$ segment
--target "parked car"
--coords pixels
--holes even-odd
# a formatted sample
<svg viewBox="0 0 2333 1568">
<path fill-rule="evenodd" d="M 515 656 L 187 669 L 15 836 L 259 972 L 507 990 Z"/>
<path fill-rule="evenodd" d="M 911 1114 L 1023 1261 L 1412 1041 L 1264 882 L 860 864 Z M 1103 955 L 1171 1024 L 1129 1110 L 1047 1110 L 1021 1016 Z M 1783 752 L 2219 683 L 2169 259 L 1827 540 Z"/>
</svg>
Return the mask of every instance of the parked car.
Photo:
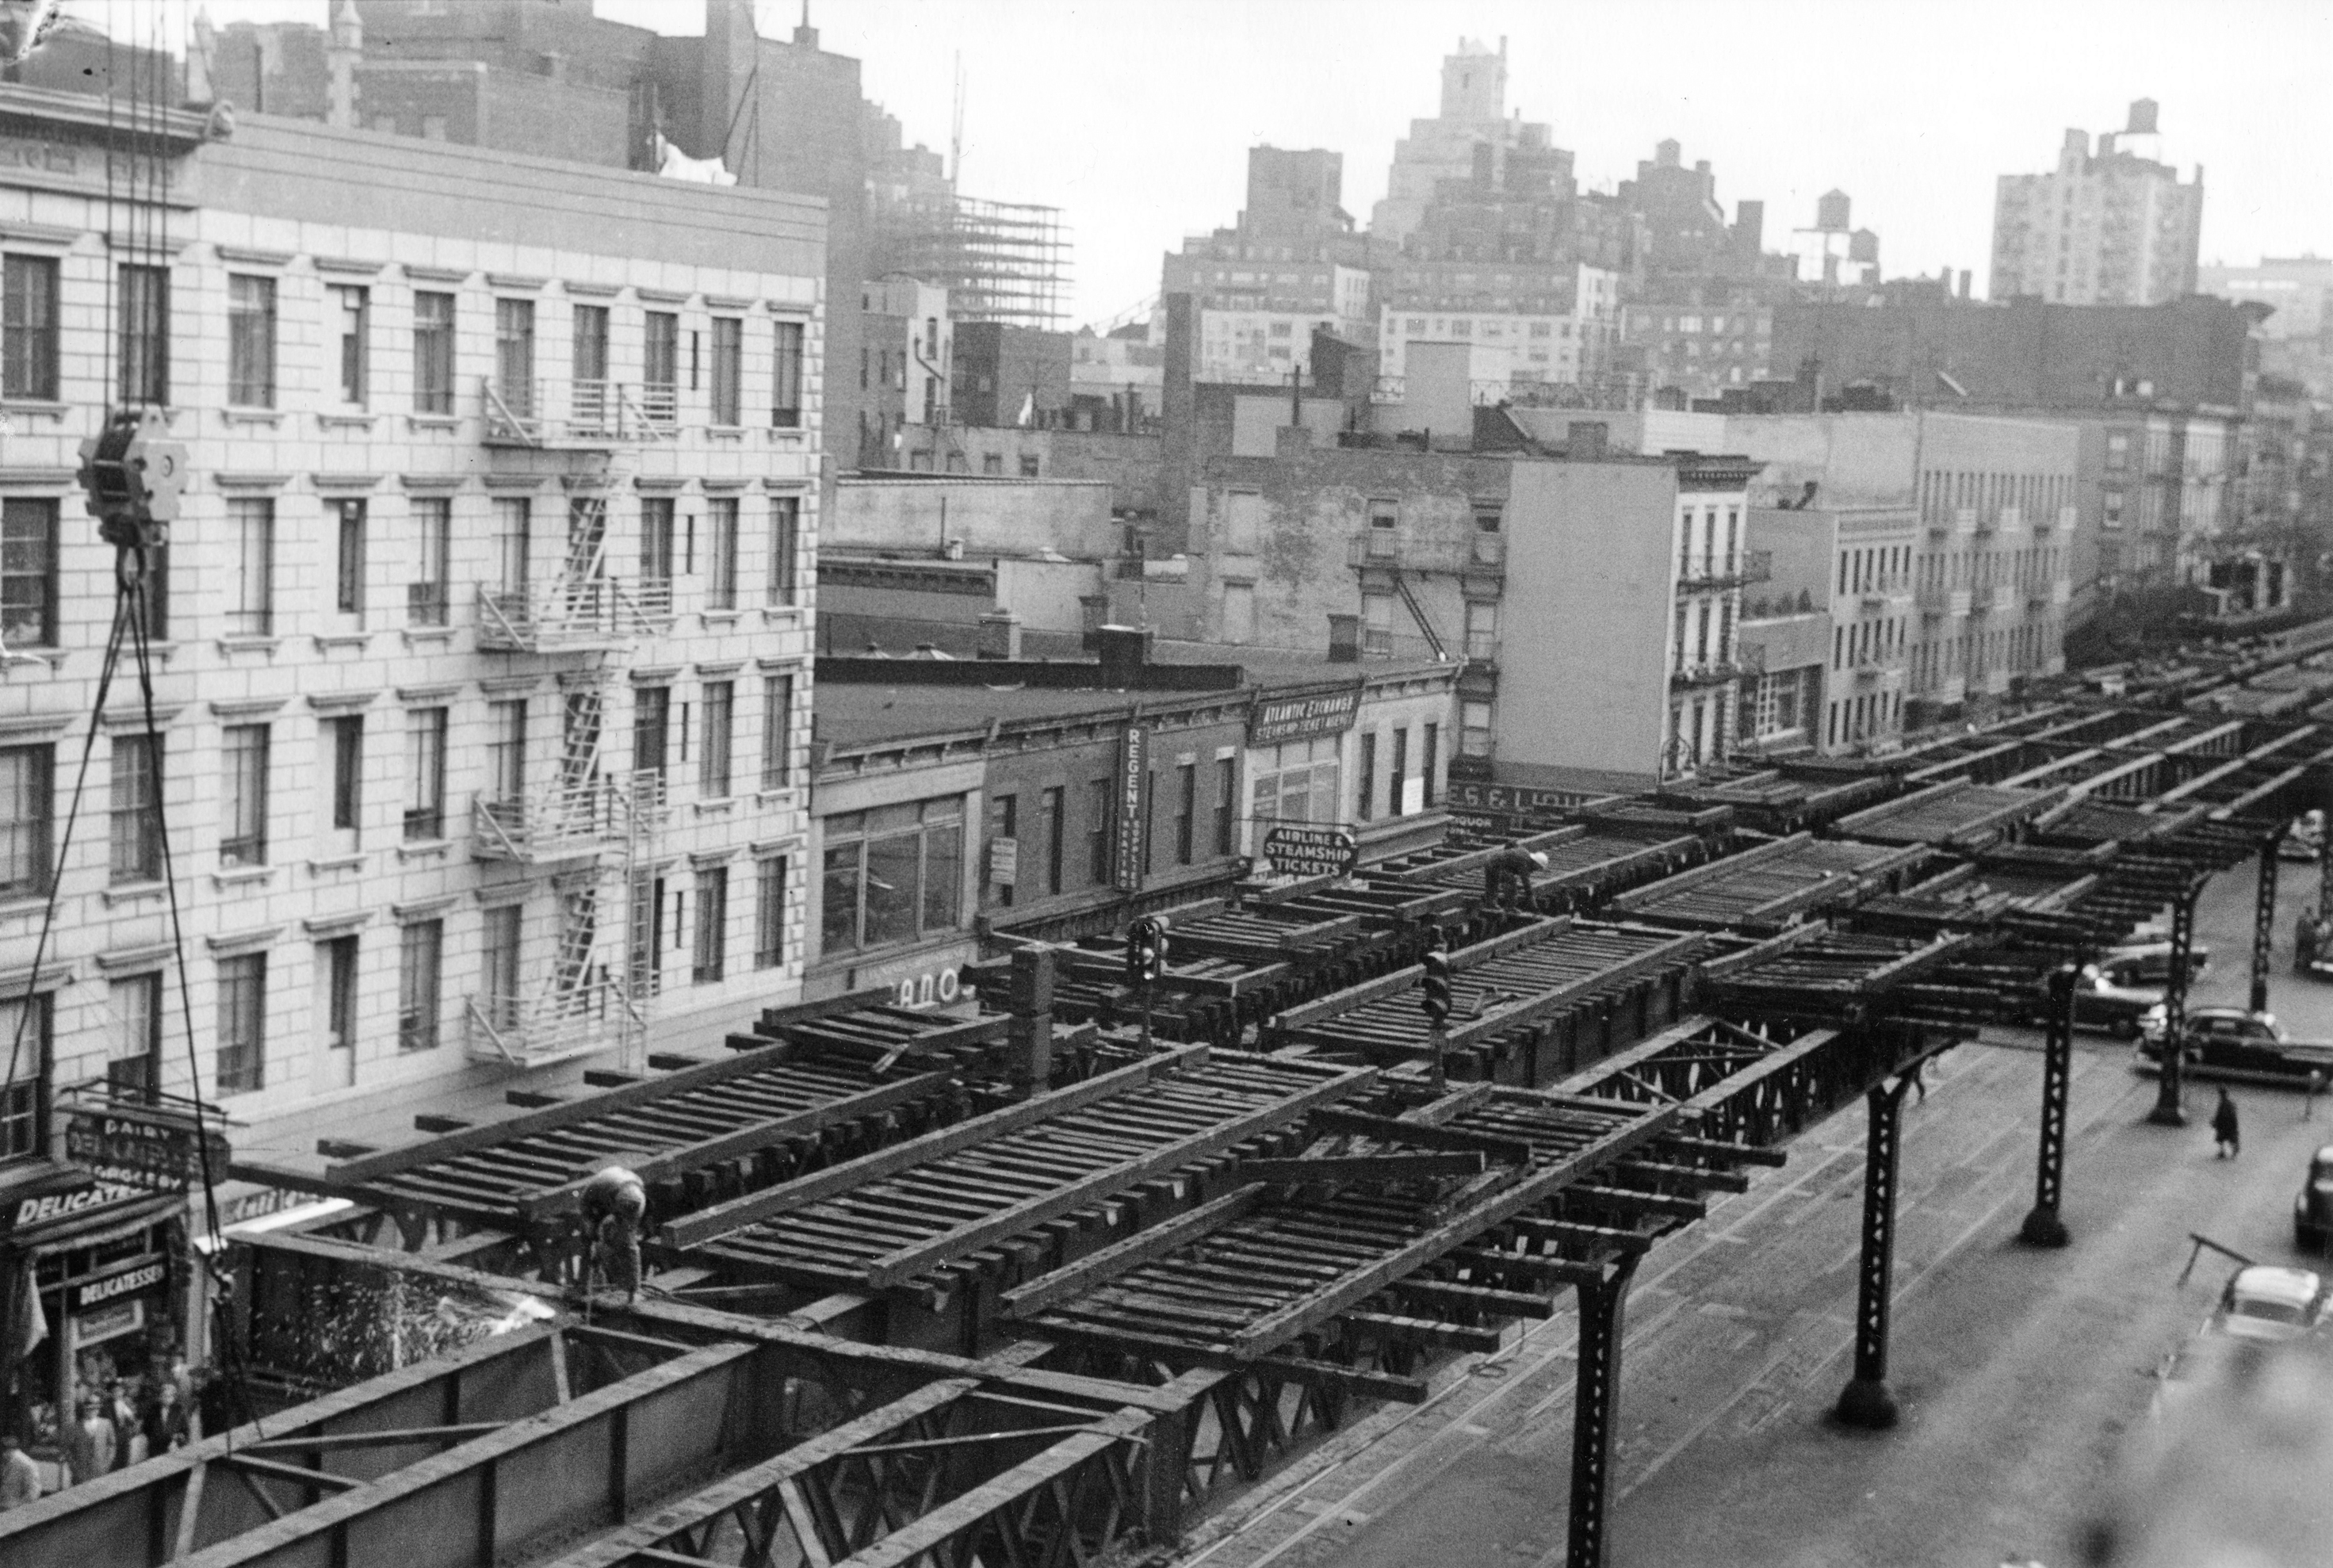
<svg viewBox="0 0 2333 1568">
<path fill-rule="evenodd" d="M 2278 858 L 2291 861 L 2313 862 L 2319 859 L 2324 839 L 2325 819 L 2321 811 L 2312 809 L 2289 825 L 2278 844 Z"/>
<path fill-rule="evenodd" d="M 2294 1203 L 2294 1230 L 2296 1246 L 2305 1250 L 2325 1252 L 2333 1239 L 2333 1144 L 2319 1147 L 2311 1158 L 2305 1179 Z"/>
<path fill-rule="evenodd" d="M 2076 1028 L 2100 1031 L 2126 1040 L 2137 1037 L 2146 1016 L 2163 1004 L 2163 988 L 2128 983 L 2123 978 L 2129 969 L 2094 964 L 2083 966 L 2077 978 L 2074 995 Z M 2030 1005 L 2028 1019 L 2038 1026 L 2047 1026 L 2049 1000 L 2046 978 Z"/>
<path fill-rule="evenodd" d="M 2121 976 L 2122 984 L 2167 985 L 2170 979 L 2172 944 L 2167 938 L 2136 940 L 2116 946 L 2099 958 L 2100 967 Z M 2188 969 L 2190 981 L 2206 972 L 2210 960 L 2210 949 L 2202 943 L 2191 945 Z"/>
<path fill-rule="evenodd" d="M 2333 1044 L 2296 1041 L 2272 1014 L 2232 1006 L 2206 1006 L 2188 1012 L 2184 1022 L 2183 1066 L 2193 1076 L 2251 1080 L 2288 1085 L 2306 1084 L 2314 1073 L 2333 1078 Z M 2163 1061 L 2165 1010 L 2159 1005 L 2143 1019 L 2137 1064 L 2143 1070 L 2159 1070 Z"/>
<path fill-rule="evenodd" d="M 2214 1332 L 2240 1339 L 2271 1342 L 2294 1339 L 2315 1329 L 2322 1319 L 2327 1303 L 2327 1287 L 2321 1276 L 2309 1269 L 2254 1264 L 2239 1269 L 2231 1278 L 2208 1328 Z"/>
</svg>

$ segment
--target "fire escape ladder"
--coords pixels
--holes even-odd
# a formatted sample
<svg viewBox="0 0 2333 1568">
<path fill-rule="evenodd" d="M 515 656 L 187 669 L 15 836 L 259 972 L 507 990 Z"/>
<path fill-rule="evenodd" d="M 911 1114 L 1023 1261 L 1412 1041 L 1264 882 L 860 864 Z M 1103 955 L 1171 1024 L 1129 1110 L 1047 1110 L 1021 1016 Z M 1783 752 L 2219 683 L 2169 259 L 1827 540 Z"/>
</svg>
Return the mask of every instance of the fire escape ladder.
<svg viewBox="0 0 2333 1568">
<path fill-rule="evenodd" d="M 1448 659 L 1446 645 L 1431 620 L 1422 602 L 1416 595 L 1407 575 L 1398 571 L 1391 572 L 1396 588 L 1413 620 L 1419 629 L 1435 659 L 1444 661 Z"/>
</svg>

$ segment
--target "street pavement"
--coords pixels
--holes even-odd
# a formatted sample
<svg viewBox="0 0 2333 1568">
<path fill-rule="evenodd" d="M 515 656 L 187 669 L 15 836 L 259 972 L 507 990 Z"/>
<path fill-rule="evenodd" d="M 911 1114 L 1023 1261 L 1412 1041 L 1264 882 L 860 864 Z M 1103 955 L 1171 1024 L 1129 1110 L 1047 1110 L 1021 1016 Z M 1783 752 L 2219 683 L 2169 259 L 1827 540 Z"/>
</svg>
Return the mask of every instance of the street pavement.
<svg viewBox="0 0 2333 1568">
<path fill-rule="evenodd" d="M 2125 1433 L 2146 1420 L 2161 1362 L 2203 1320 L 2232 1265 L 2209 1253 L 2181 1285 L 2196 1232 L 2261 1261 L 2293 1262 L 2289 1208 L 2311 1149 L 2333 1139 L 2333 1108 L 2305 1123 L 2298 1092 L 2236 1087 L 2245 1132 L 2240 1159 L 2217 1161 L 2208 1124 L 2214 1090 L 2191 1084 L 2185 1130 L 2147 1124 L 2157 1086 L 2133 1072 L 2127 1044 L 2078 1036 L 2064 1215 L 2074 1240 L 2064 1251 L 2030 1250 L 2014 1239 L 2032 1197 L 2040 1063 L 2038 1034 L 2002 1030 L 1945 1054 L 1906 1109 L 1890 1379 L 1904 1416 L 1892 1432 L 1852 1432 L 1828 1419 L 1850 1371 L 1865 1137 L 1860 1106 L 1839 1113 L 1791 1145 L 1791 1159 L 1647 1256 L 1628 1305 L 1609 1562 L 1623 1568 L 1704 1563 L 1801 1565 L 2071 1563 Z M 1422 1563 L 1561 1563 L 1569 1482 L 1576 1323 L 1568 1308 L 1489 1356 L 1461 1359 L 1438 1377 L 1427 1405 L 1378 1410 L 1200 1527 L 1188 1560 L 1217 1568 L 1404 1568 Z M 2244 868 L 2222 876 L 2199 908 L 2199 936 L 2214 956 L 2195 1001 L 2244 1000 L 2253 879 Z M 2285 867 L 2271 1005 L 2299 1034 L 2333 1039 L 2333 987 L 2290 975 L 2292 921 L 2315 893 L 2315 868 Z"/>
</svg>

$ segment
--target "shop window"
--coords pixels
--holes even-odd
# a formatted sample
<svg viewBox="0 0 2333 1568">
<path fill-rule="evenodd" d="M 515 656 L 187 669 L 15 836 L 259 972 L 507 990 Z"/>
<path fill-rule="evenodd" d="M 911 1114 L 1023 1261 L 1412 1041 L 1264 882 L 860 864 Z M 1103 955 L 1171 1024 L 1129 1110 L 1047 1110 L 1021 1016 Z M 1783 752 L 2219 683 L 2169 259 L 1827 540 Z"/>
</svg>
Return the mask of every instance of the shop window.
<svg viewBox="0 0 2333 1568">
<path fill-rule="evenodd" d="M 960 926 L 965 826 L 961 798 L 950 796 L 831 817 L 824 824 L 821 934 L 822 950 L 829 954 L 907 942 Z"/>
</svg>

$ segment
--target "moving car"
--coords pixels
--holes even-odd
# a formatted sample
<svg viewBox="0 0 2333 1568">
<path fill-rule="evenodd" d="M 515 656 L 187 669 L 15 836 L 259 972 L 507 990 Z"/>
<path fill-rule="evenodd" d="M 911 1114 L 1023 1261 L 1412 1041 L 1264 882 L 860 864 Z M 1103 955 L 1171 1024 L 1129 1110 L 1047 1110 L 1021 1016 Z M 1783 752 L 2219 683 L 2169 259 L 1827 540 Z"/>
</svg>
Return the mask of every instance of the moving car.
<svg viewBox="0 0 2333 1568">
<path fill-rule="evenodd" d="M 2303 1184 L 2294 1201 L 2294 1230 L 2296 1246 L 2303 1250 L 2326 1251 L 2333 1238 L 2333 1145 L 2325 1145 L 2314 1151 Z"/>
<path fill-rule="evenodd" d="M 2305 1085 L 2315 1073 L 2333 1080 L 2333 1044 L 2296 1041 L 2272 1014 L 2232 1006 L 2205 1006 L 2187 1013 L 2184 1033 L 2184 1066 L 2190 1075 L 2256 1081 L 2288 1085 Z M 2143 1070 L 2159 1070 L 2163 1059 L 2165 1012 L 2159 1005 L 2143 1020 L 2137 1065 Z"/>
<path fill-rule="evenodd" d="M 2125 1040 L 2138 1037 L 2146 1016 L 2163 1005 L 2163 988 L 2130 983 L 2124 978 L 2129 969 L 2093 964 L 2083 966 L 2076 980 L 2074 1024 L 2078 1029 L 2098 1030 Z M 2029 1009 L 2028 1019 L 2037 1026 L 2047 1026 L 2049 1005 L 2048 986 L 2045 978 Z"/>
<path fill-rule="evenodd" d="M 2240 1269 L 2231 1278 L 2207 1329 L 2236 1338 L 2272 1342 L 2297 1338 L 2317 1327 L 2325 1312 L 2328 1288 L 2319 1275 L 2306 1269 L 2256 1264 Z"/>
<path fill-rule="evenodd" d="M 2172 944 L 2167 938 L 2136 940 L 2119 945 L 2100 957 L 2099 967 L 2121 976 L 2121 984 L 2166 985 L 2170 979 Z M 2205 973 L 2211 957 L 2208 947 L 2198 943 L 2191 945 L 2188 969 L 2190 980 Z"/>
</svg>

